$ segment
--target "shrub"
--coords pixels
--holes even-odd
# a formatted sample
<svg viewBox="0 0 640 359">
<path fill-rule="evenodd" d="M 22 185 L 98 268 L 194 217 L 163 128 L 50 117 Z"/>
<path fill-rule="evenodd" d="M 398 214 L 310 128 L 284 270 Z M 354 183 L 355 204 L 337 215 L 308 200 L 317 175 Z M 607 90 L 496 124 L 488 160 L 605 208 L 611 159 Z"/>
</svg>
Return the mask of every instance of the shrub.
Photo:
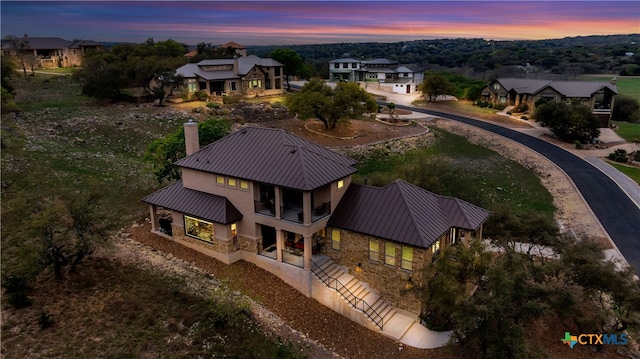
<svg viewBox="0 0 640 359">
<path fill-rule="evenodd" d="M 220 108 L 219 104 L 211 102 L 209 102 L 205 105 L 209 108 L 215 109 L 219 109 Z"/>
<path fill-rule="evenodd" d="M 203 101 L 207 100 L 208 98 L 208 93 L 207 95 L 206 91 L 200 90 L 202 91 L 198 91 L 193 94 L 192 97 L 194 100 Z"/>
<path fill-rule="evenodd" d="M 491 107 L 490 105 L 489 108 L 491 108 L 495 109 L 499 111 L 503 110 L 507 107 L 506 106 L 505 104 L 496 104 Z"/>
<path fill-rule="evenodd" d="M 38 319 L 38 323 L 41 329 L 43 330 L 48 328 L 52 326 L 54 322 L 51 317 L 47 312 L 43 310 L 40 314 Z"/>
<path fill-rule="evenodd" d="M 516 112 L 527 112 L 529 109 L 529 107 L 527 103 L 520 103 L 516 108 Z"/>
<path fill-rule="evenodd" d="M 575 148 L 578 149 L 583 149 L 583 145 L 582 144 L 579 140 L 575 140 L 574 142 L 575 144 Z"/>
<path fill-rule="evenodd" d="M 521 119 L 526 121 L 527 120 L 529 119 L 528 116 L 524 115 L 520 117 Z"/>
<path fill-rule="evenodd" d="M 19 309 L 27 307 L 31 305 L 31 301 L 28 296 L 31 290 L 32 289 L 27 280 L 23 277 L 11 275 L 3 275 L 2 286 L 5 290 L 6 300 L 7 303 L 14 308 Z"/>
<path fill-rule="evenodd" d="M 223 98 L 223 104 L 237 104 L 241 102 L 242 98 L 242 96 L 237 94 L 233 94 L 231 95 L 224 95 Z"/>
<path fill-rule="evenodd" d="M 640 161 L 640 151 L 636 151 L 634 154 L 633 159 L 634 157 L 634 161 Z"/>
<path fill-rule="evenodd" d="M 619 162 L 624 163 L 628 161 L 628 155 L 625 149 L 618 149 L 608 155 L 607 158 L 616 162 Z"/>
</svg>

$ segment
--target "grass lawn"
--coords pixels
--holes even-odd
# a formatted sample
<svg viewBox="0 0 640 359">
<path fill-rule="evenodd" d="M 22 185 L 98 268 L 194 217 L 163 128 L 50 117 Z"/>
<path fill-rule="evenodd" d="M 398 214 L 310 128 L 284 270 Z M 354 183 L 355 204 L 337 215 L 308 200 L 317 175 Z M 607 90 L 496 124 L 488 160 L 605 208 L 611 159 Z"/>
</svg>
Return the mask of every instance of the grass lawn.
<svg viewBox="0 0 640 359">
<path fill-rule="evenodd" d="M 626 175 L 640 185 L 640 168 L 628 166 L 628 165 L 621 164 L 613 161 L 606 161 L 606 162 L 620 171 Z"/>
<path fill-rule="evenodd" d="M 390 154 L 382 151 L 368 154 L 359 159 L 358 171 L 353 180 L 362 184 L 366 178 L 369 184 L 383 186 L 398 178 L 402 179 L 438 194 L 454 196 L 491 210 L 497 206 L 506 205 L 517 213 L 532 211 L 542 213 L 551 217 L 555 210 L 552 196 L 534 173 L 518 163 L 507 159 L 493 151 L 470 143 L 464 138 L 437 128 L 431 128 L 436 137 L 436 142 L 430 146 L 414 150 L 404 154 Z"/>
<path fill-rule="evenodd" d="M 624 138 L 627 142 L 632 142 L 640 140 L 640 124 L 635 123 L 623 122 L 613 122 L 618 127 L 615 131 L 620 137 Z"/>
</svg>

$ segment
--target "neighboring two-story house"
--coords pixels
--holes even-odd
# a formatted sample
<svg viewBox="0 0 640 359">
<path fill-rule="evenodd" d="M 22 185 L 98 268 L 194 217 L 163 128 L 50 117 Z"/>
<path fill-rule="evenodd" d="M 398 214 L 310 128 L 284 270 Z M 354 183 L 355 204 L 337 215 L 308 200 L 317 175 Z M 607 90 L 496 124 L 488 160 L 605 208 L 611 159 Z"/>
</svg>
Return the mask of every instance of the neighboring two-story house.
<svg viewBox="0 0 640 359">
<path fill-rule="evenodd" d="M 377 83 L 380 89 L 386 90 L 390 92 L 406 94 L 414 93 L 422 83 L 424 79 L 424 73 L 411 65 L 402 65 L 395 61 L 382 58 L 371 60 L 357 60 L 350 58 L 343 58 L 333 60 L 329 62 L 330 81 L 335 82 L 343 81 L 360 82 Z"/>
<path fill-rule="evenodd" d="M 528 105 L 530 110 L 534 110 L 536 101 L 543 99 L 559 102 L 563 101 L 569 104 L 588 106 L 600 121 L 602 127 L 609 127 L 611 123 L 611 117 L 617 90 L 615 78 L 608 82 L 572 81 L 556 81 L 518 78 L 497 78 L 481 91 L 483 100 L 496 104 L 503 104 L 507 106 L 517 106 L 523 103 Z"/>
<path fill-rule="evenodd" d="M 284 66 L 276 60 L 254 56 L 243 56 L 230 59 L 208 59 L 195 63 L 189 63 L 177 69 L 176 74 L 184 78 L 184 91 L 190 94 L 200 91 L 206 91 L 209 95 L 219 96 L 236 94 L 245 97 L 254 97 L 280 95 L 284 93 Z"/>
<path fill-rule="evenodd" d="M 36 68 L 51 68 L 81 66 L 84 57 L 88 50 L 92 50 L 96 51 L 102 49 L 103 45 L 94 41 L 86 40 L 76 40 L 70 41 L 54 37 L 28 37 L 26 34 L 24 37 L 15 39 L 15 41 L 2 41 L 2 54 L 16 58 L 24 57 L 27 60 L 33 60 Z"/>
<path fill-rule="evenodd" d="M 370 319 L 380 330 L 397 311 L 407 311 L 417 316 L 421 310 L 419 297 L 403 292 L 408 284 L 419 283 L 422 277 L 421 270 L 441 248 L 482 236 L 482 225 L 489 215 L 486 210 L 455 198 L 437 195 L 400 180 L 381 188 L 351 183 L 357 161 L 279 129 L 245 127 L 199 150 L 197 123 L 190 122 L 185 125 L 187 156 L 175 164 L 182 169 L 182 179 L 142 199 L 150 205 L 152 231 L 228 264 L 240 260 L 248 261 L 278 276 L 294 288 L 345 315 L 348 304 L 360 310 L 360 317 Z M 337 291 L 342 297 L 329 295 L 326 291 Z M 349 317 L 360 323 L 358 315 Z"/>
</svg>

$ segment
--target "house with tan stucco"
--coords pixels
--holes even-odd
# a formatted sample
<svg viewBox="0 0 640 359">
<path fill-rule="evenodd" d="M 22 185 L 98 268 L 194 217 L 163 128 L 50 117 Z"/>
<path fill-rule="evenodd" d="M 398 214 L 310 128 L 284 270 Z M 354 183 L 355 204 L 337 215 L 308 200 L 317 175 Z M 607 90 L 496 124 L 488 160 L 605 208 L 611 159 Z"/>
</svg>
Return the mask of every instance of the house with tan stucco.
<svg viewBox="0 0 640 359">
<path fill-rule="evenodd" d="M 406 287 L 422 281 L 421 269 L 433 260 L 441 248 L 482 237 L 482 227 L 490 212 L 467 202 L 435 194 L 398 179 L 383 188 L 351 183 L 357 161 L 280 129 L 253 127 L 243 128 L 203 148 L 199 148 L 197 123 L 189 121 L 185 126 L 187 156 L 175 163 L 182 170 L 182 179 L 142 199 L 150 208 L 152 230 L 155 234 L 206 254 L 227 264 L 242 260 L 250 262 L 280 277 L 295 289 L 363 325 L 393 336 L 391 323 L 400 318 L 410 318 L 410 323 L 418 322 L 422 303 L 415 295 L 406 293 Z"/>
<path fill-rule="evenodd" d="M 81 66 L 84 58 L 88 51 L 98 51 L 104 48 L 102 44 L 91 40 L 80 40 L 78 39 L 71 41 L 56 37 L 30 37 L 26 35 L 22 37 L 9 40 L 2 39 L 2 54 L 20 61 L 23 60 L 31 65 L 31 61 L 35 68 L 52 68 Z"/>
</svg>

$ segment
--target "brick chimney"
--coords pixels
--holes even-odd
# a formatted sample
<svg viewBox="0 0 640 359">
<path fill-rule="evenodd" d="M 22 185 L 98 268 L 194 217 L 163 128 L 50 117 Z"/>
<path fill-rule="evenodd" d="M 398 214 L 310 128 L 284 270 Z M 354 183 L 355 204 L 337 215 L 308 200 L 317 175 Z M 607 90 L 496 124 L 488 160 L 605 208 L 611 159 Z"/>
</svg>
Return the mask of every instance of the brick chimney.
<svg viewBox="0 0 640 359">
<path fill-rule="evenodd" d="M 234 55 L 233 58 L 233 71 L 235 76 L 237 76 L 239 72 L 238 56 L 236 55 Z"/>
<path fill-rule="evenodd" d="M 186 155 L 188 156 L 198 151 L 199 149 L 199 140 L 198 127 L 198 123 L 189 118 L 189 121 L 184 124 L 185 143 Z"/>
</svg>

